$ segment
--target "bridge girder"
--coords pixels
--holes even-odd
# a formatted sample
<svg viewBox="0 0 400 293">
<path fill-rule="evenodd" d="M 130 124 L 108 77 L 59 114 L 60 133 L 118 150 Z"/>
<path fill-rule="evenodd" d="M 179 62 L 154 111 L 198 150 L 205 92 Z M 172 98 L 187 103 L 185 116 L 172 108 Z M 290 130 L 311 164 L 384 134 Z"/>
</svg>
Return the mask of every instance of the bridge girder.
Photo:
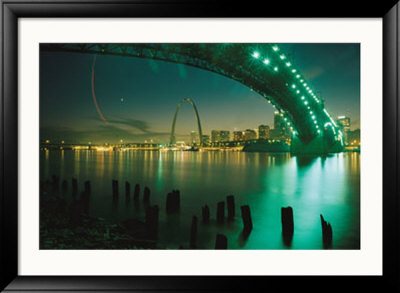
<svg viewBox="0 0 400 293">
<path fill-rule="evenodd" d="M 308 144 L 320 135 L 329 140 L 327 145 L 336 145 L 343 142 L 343 135 L 325 108 L 323 100 L 317 96 L 304 77 L 277 45 L 271 44 L 229 43 L 185 44 L 155 43 L 116 44 L 75 44 L 71 43 L 65 44 L 56 44 L 41 44 L 41 50 L 55 52 L 59 51 L 68 52 L 125 56 L 158 60 L 183 64 L 210 71 L 240 82 L 261 95 L 284 117 L 287 125 L 303 144 Z"/>
</svg>

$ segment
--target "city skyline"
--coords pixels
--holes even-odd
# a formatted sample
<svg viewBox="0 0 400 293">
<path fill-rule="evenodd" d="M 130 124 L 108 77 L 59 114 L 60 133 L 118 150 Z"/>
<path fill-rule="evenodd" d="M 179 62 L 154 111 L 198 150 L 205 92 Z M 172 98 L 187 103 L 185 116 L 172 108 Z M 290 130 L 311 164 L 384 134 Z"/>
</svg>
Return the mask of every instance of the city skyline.
<svg viewBox="0 0 400 293">
<path fill-rule="evenodd" d="M 124 141 L 141 141 L 153 139 L 155 142 L 168 143 L 174 111 L 177 104 L 183 97 L 189 97 L 195 101 L 202 121 L 203 133 L 209 135 L 215 129 L 234 131 L 258 128 L 259 125 L 268 125 L 272 128 L 275 110 L 265 99 L 242 84 L 211 72 L 183 65 L 137 58 L 101 55 L 97 57 L 95 71 L 95 90 L 98 103 L 108 123 L 101 120 L 97 114 L 92 97 L 91 79 L 94 55 L 70 53 L 41 53 L 40 64 L 40 79 L 41 139 L 60 140 L 79 142 L 91 141 L 95 143 Z M 333 117 L 348 116 L 352 119 L 351 130 L 359 128 L 360 102 L 359 44 L 281 44 L 280 46 L 296 63 L 297 67 L 324 100 L 326 107 Z M 191 131 L 196 130 L 194 114 L 189 105 L 183 104 L 177 120 L 176 133 L 177 140 L 189 140 Z"/>
</svg>

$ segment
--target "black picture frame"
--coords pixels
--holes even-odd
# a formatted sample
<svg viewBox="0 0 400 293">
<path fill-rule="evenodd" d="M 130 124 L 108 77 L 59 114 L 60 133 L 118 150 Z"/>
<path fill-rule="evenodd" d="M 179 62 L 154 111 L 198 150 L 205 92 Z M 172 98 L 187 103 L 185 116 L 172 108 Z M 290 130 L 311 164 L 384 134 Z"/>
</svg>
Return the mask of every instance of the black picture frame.
<svg viewBox="0 0 400 293">
<path fill-rule="evenodd" d="M 207 1 L 155 0 L 143 1 L 121 0 L 116 1 L 108 0 L 62 1 L 46 0 L 1 1 L 1 28 L 2 34 L 1 57 L 1 137 L 0 154 L 1 217 L 1 253 L 0 268 L 1 280 L 0 287 L 4 292 L 17 291 L 208 291 L 244 291 L 291 292 L 300 290 L 321 291 L 361 292 L 368 289 L 385 292 L 389 287 L 392 293 L 399 290 L 399 214 L 398 187 L 399 175 L 398 171 L 399 127 L 398 81 L 399 53 L 399 19 L 400 5 L 395 1 L 365 2 L 361 5 L 350 5 L 345 1 L 337 1 L 333 3 L 308 1 L 284 2 L 275 3 L 267 9 L 257 9 L 255 5 L 263 5 L 259 2 L 249 1 L 237 4 L 221 1 L 215 3 Z M 18 19 L 24 17 L 369 17 L 382 18 L 383 24 L 383 182 L 383 276 L 189 276 L 127 276 L 123 277 L 69 276 L 18 276 L 18 101 Z"/>
</svg>

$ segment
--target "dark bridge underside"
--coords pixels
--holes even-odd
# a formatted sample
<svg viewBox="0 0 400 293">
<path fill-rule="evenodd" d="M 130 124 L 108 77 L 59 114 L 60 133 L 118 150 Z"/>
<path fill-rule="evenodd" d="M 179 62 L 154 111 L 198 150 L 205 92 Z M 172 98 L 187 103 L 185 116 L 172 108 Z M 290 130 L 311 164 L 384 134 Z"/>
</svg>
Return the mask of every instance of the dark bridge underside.
<svg viewBox="0 0 400 293">
<path fill-rule="evenodd" d="M 218 44 L 141 44 L 41 44 L 41 51 L 56 51 L 115 55 L 145 58 L 184 64 L 217 73 L 237 81 L 247 86 L 268 100 L 285 119 L 288 127 L 301 142 L 306 145 L 317 138 L 322 138 L 327 148 L 341 143 L 343 138 L 341 133 L 325 109 L 323 101 L 316 95 L 299 71 L 277 45 L 269 44 L 226 44 L 222 43 Z"/>
</svg>

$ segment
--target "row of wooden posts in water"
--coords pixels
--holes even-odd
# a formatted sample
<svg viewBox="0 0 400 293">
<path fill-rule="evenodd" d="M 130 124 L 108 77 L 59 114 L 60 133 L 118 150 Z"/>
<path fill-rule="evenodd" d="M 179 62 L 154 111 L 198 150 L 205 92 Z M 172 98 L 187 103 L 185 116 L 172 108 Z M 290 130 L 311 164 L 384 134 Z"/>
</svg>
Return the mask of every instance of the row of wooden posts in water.
<svg viewBox="0 0 400 293">
<path fill-rule="evenodd" d="M 146 186 L 143 191 L 143 202 L 146 206 L 145 217 L 145 222 L 150 238 L 156 240 L 158 232 L 159 213 L 159 209 L 158 205 L 150 206 L 150 189 Z M 290 246 L 294 232 L 294 223 L 293 210 L 290 206 L 281 208 L 281 214 L 282 234 L 285 245 Z M 166 196 L 166 211 L 168 215 L 180 212 L 180 190 L 173 190 Z M 252 218 L 249 205 L 243 205 L 240 207 L 243 226 L 242 235 L 246 238 L 249 236 L 253 228 Z M 320 217 L 322 229 L 322 238 L 324 248 L 331 248 L 333 235 L 331 224 L 327 222 L 321 213 Z M 197 216 L 193 216 L 191 226 L 189 248 L 193 249 L 197 248 L 197 240 L 198 220 Z M 235 199 L 233 195 L 226 196 L 227 212 L 227 221 L 233 221 L 235 217 Z M 216 221 L 220 224 L 225 222 L 225 201 L 220 201 L 217 204 Z M 84 190 L 81 194 L 81 198 L 86 205 L 88 210 L 89 203 L 88 203 L 91 192 L 91 185 L 90 181 L 84 181 Z M 217 234 L 215 245 L 215 249 L 227 249 L 228 245 L 227 237 L 223 234 Z M 207 204 L 202 207 L 202 224 L 209 224 L 210 220 L 210 209 Z M 119 197 L 119 185 L 118 180 L 112 180 L 112 197 L 114 202 L 117 202 Z M 140 184 L 136 184 L 133 193 L 133 199 L 136 204 L 140 202 Z M 53 192 L 58 193 L 59 187 L 59 177 L 53 174 L 52 181 Z M 126 202 L 130 203 L 131 190 L 129 182 L 125 182 L 125 194 Z M 75 197 L 78 193 L 78 183 L 76 178 L 72 178 L 72 196 Z M 62 191 L 64 195 L 68 188 L 67 180 L 63 180 L 62 185 Z"/>
</svg>

